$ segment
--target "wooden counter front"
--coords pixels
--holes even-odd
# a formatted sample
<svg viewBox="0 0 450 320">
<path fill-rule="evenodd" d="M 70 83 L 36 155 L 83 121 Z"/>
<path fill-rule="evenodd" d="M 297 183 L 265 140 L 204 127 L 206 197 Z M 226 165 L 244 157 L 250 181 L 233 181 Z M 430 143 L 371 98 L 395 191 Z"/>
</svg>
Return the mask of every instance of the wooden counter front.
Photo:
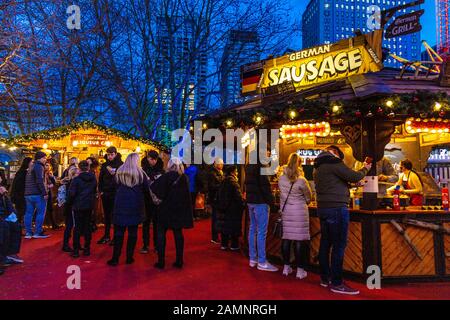
<svg viewBox="0 0 450 320">
<path fill-rule="evenodd" d="M 364 280 L 370 275 L 366 273 L 367 268 L 372 265 L 380 266 L 383 281 L 450 281 L 450 213 L 442 211 L 405 210 L 395 211 L 389 210 L 371 211 L 350 209 L 350 220 L 348 240 L 344 261 L 344 271 L 348 274 Z M 318 217 L 316 208 L 310 208 L 310 227 L 311 239 L 307 257 L 309 268 L 318 271 L 318 254 L 320 242 L 320 221 Z M 272 235 L 273 225 L 277 215 L 270 215 L 266 250 L 269 257 L 281 263 L 281 239 L 276 238 Z M 405 236 L 411 240 L 409 245 Z M 401 227 L 402 233 L 396 228 Z"/>
</svg>

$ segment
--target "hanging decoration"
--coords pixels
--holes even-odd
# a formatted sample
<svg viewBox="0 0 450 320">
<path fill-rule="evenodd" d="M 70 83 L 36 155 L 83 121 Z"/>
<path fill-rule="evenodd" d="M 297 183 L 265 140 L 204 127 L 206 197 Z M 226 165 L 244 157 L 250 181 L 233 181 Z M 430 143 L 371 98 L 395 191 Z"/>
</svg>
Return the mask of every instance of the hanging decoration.
<svg viewBox="0 0 450 320">
<path fill-rule="evenodd" d="M 320 122 L 316 123 L 305 123 L 294 125 L 283 125 L 280 129 L 280 134 L 282 139 L 293 138 L 309 137 L 314 136 L 325 137 L 330 134 L 330 124 L 327 122 Z"/>
<path fill-rule="evenodd" d="M 4 144 L 11 145 L 17 145 L 23 143 L 27 143 L 32 141 L 41 139 L 44 140 L 58 140 L 70 135 L 72 132 L 83 129 L 96 129 L 106 134 L 118 137 L 124 140 L 135 140 L 147 145 L 150 145 L 162 151 L 168 150 L 168 147 L 160 143 L 142 137 L 138 137 L 128 133 L 115 129 L 94 123 L 90 121 L 85 121 L 81 122 L 75 123 L 69 125 L 47 130 L 39 131 L 24 135 L 15 136 L 11 138 L 2 140 Z"/>
<path fill-rule="evenodd" d="M 405 124 L 406 131 L 411 134 L 418 133 L 446 133 L 450 132 L 450 123 L 448 119 L 436 118 L 427 119 L 415 118 L 409 118 Z"/>
</svg>

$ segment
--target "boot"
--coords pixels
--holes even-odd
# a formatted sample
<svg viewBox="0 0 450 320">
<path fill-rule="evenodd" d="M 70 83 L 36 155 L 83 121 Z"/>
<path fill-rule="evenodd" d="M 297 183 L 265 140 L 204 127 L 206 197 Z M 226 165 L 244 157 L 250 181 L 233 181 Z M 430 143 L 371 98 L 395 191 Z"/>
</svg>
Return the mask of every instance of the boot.
<svg viewBox="0 0 450 320">
<path fill-rule="evenodd" d="M 68 244 L 64 244 L 66 245 L 63 245 L 62 250 L 63 252 L 67 252 L 69 253 L 73 252 L 73 250 Z"/>
<path fill-rule="evenodd" d="M 79 251 L 77 248 L 76 251 L 75 249 L 71 255 L 73 258 L 79 258 L 80 256 Z"/>
</svg>

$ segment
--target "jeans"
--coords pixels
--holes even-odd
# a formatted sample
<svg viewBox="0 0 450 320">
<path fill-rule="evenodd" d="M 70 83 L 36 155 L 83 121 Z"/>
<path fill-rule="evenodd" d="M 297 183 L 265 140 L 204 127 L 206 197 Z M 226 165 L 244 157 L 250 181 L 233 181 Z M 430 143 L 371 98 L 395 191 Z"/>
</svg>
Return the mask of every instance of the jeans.
<svg viewBox="0 0 450 320">
<path fill-rule="evenodd" d="M 145 219 L 143 222 L 142 230 L 143 236 L 143 247 L 148 248 L 149 248 L 150 244 L 150 226 L 152 223 L 153 227 L 153 242 L 155 249 L 157 245 L 157 226 L 156 217 L 157 213 L 156 212 L 156 207 L 152 207 L 150 210 L 146 209 L 146 213 Z"/>
<path fill-rule="evenodd" d="M 166 239 L 166 235 L 168 228 L 158 224 L 158 242 L 157 246 L 158 256 L 158 262 L 163 265 L 165 264 L 165 255 Z M 173 231 L 175 243 L 176 253 L 176 262 L 179 264 L 183 264 L 184 244 L 184 239 L 181 227 L 178 229 L 172 229 Z"/>
<path fill-rule="evenodd" d="M 32 227 L 32 223 L 34 211 L 36 210 L 36 223 L 35 234 L 39 234 L 43 232 L 42 226 L 45 219 L 46 203 L 47 202 L 42 195 L 30 195 L 25 197 L 26 204 L 25 217 L 25 228 L 27 234 L 33 234 Z"/>
<path fill-rule="evenodd" d="M 138 226 L 124 226 L 114 225 L 114 239 L 113 260 L 118 261 L 120 257 L 124 240 L 125 232 L 128 227 L 128 232 L 127 249 L 126 256 L 128 260 L 131 260 L 133 257 L 137 239 Z"/>
<path fill-rule="evenodd" d="M 248 204 L 249 214 L 250 218 L 249 237 L 249 256 L 250 260 L 256 261 L 261 264 L 266 262 L 266 238 L 268 225 L 269 211 L 269 206 L 266 204 Z"/>
<path fill-rule="evenodd" d="M 80 240 L 82 234 L 84 238 L 84 248 L 90 249 L 91 237 L 91 224 L 92 208 L 87 210 L 74 210 L 73 213 L 74 228 L 73 235 L 73 241 L 74 251 L 78 251 L 81 249 Z"/>
<path fill-rule="evenodd" d="M 349 212 L 347 207 L 342 207 L 338 208 L 318 208 L 317 212 L 320 219 L 321 229 L 321 236 L 319 254 L 319 261 L 321 273 L 321 279 L 326 282 L 331 279 L 332 285 L 338 286 L 342 284 L 342 279 L 344 254 L 347 243 L 348 230 L 349 224 Z M 331 267 L 330 264 L 330 250 L 331 252 Z"/>
<path fill-rule="evenodd" d="M 110 232 L 112 221 L 112 216 L 114 209 L 115 193 L 104 193 L 102 196 L 102 202 L 104 214 L 104 221 L 105 229 L 104 238 L 106 238 L 110 239 Z"/>
<path fill-rule="evenodd" d="M 72 206 L 65 204 L 64 207 L 65 222 L 65 226 L 63 242 L 63 247 L 68 247 L 74 225 Z"/>
</svg>

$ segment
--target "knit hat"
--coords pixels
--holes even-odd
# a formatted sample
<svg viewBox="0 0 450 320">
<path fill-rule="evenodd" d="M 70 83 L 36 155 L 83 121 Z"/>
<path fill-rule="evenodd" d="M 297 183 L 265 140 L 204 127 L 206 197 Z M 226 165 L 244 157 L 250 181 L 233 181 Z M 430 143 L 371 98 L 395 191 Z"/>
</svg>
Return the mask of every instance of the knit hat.
<svg viewBox="0 0 450 320">
<path fill-rule="evenodd" d="M 43 151 L 39 151 L 37 152 L 36 153 L 34 159 L 37 160 L 38 160 L 47 156 L 46 153 L 42 152 Z"/>
</svg>

